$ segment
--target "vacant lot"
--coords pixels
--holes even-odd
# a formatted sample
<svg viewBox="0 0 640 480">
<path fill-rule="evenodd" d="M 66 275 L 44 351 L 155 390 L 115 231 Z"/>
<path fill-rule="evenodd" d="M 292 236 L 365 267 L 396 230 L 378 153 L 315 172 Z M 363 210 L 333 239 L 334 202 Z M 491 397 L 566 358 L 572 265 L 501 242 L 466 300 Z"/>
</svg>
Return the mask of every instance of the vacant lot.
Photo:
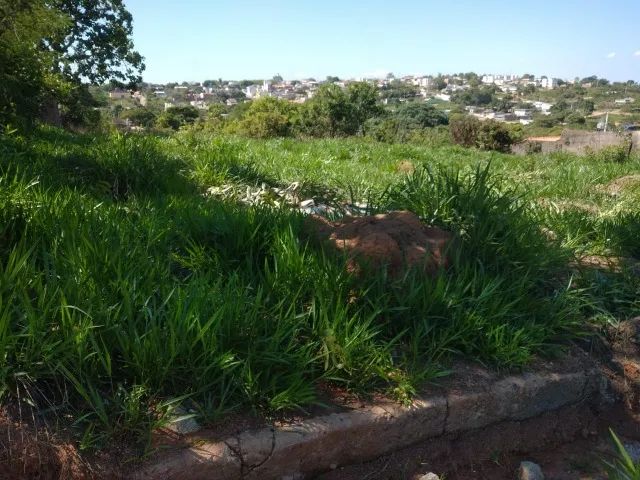
<svg viewBox="0 0 640 480">
<path fill-rule="evenodd" d="M 640 313 L 640 283 L 635 259 L 640 257 L 640 159 L 616 163 L 599 156 L 541 155 L 518 157 L 453 147 L 431 148 L 350 140 L 282 140 L 254 141 L 181 133 L 166 138 L 135 135 L 82 136 L 41 129 L 32 137 L 0 136 L 0 386 L 4 404 L 31 409 L 68 427 L 87 449 L 122 442 L 145 449 L 153 432 L 179 404 L 193 410 L 203 423 L 215 422 L 232 413 L 249 412 L 270 415 L 314 405 L 321 391 L 339 389 L 361 394 L 381 392 L 405 402 L 424 383 L 445 375 L 452 358 L 466 357 L 503 369 L 521 368 L 535 356 L 555 354 L 574 336 Z M 426 224 L 451 232 L 446 261 L 435 274 L 411 267 L 391 276 L 385 268 L 350 270 L 345 256 L 317 240 L 299 204 L 313 198 L 316 211 L 337 218 L 347 211 L 371 214 L 410 209 Z"/>
</svg>

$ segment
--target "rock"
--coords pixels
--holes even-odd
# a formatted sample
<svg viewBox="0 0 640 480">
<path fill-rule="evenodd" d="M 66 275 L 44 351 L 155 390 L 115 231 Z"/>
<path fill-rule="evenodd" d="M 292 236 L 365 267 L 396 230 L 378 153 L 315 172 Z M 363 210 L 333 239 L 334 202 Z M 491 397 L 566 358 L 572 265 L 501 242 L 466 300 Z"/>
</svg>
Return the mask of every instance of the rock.
<svg viewBox="0 0 640 480">
<path fill-rule="evenodd" d="M 178 406 L 173 412 L 173 417 L 167 425 L 168 429 L 176 433 L 183 435 L 195 432 L 201 429 L 199 424 L 195 419 L 195 414 L 188 412 L 183 406 Z"/>
<path fill-rule="evenodd" d="M 433 473 L 430 472 L 426 474 L 421 476 L 418 480 L 440 480 L 440 477 L 437 475 Z"/>
<path fill-rule="evenodd" d="M 543 480 L 545 478 L 540 466 L 538 464 L 528 461 L 524 461 L 520 463 L 519 474 L 519 480 Z"/>
<path fill-rule="evenodd" d="M 627 453 L 634 463 L 638 463 L 640 460 L 640 442 L 624 442 L 623 446 L 627 452 Z"/>
</svg>

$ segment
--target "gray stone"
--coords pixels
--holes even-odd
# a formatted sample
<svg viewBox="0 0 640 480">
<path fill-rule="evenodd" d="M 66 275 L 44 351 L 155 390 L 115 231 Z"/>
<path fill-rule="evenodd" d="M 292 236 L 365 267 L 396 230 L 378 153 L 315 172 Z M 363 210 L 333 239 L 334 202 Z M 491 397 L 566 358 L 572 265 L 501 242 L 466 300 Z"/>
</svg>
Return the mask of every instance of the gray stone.
<svg viewBox="0 0 640 480">
<path fill-rule="evenodd" d="M 638 463 L 640 460 L 640 442 L 627 442 L 629 443 L 624 443 L 623 445 L 629 456 L 633 461 L 634 463 Z"/>
<path fill-rule="evenodd" d="M 519 474 L 519 480 L 544 480 L 544 475 L 540 466 L 533 462 L 528 461 L 524 461 L 520 463 Z"/>
<path fill-rule="evenodd" d="M 419 477 L 419 480 L 440 480 L 440 477 L 437 475 L 431 472 L 429 473 L 428 473 Z"/>
<path fill-rule="evenodd" d="M 199 424 L 195 419 L 195 414 L 188 412 L 184 407 L 180 406 L 173 411 L 172 418 L 167 425 L 168 429 L 176 433 L 183 435 L 196 432 L 201 428 Z"/>
</svg>

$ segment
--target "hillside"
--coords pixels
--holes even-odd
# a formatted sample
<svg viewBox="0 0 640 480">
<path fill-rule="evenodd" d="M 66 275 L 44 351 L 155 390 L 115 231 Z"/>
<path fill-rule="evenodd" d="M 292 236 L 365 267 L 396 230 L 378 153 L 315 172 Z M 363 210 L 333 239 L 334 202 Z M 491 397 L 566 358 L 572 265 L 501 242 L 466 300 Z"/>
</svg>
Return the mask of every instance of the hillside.
<svg viewBox="0 0 640 480">
<path fill-rule="evenodd" d="M 85 449 L 123 442 L 145 450 L 152 432 L 178 408 L 189 407 L 203 424 L 211 424 L 230 414 L 251 411 L 265 416 L 309 407 L 327 386 L 361 395 L 377 392 L 405 401 L 425 383 L 444 375 L 455 358 L 474 359 L 503 370 L 521 367 L 540 355 L 550 355 L 586 330 L 637 314 L 640 281 L 633 269 L 639 254 L 640 159 L 617 163 L 563 154 L 519 157 L 456 147 L 432 148 L 357 140 L 253 140 L 188 133 L 164 137 L 140 135 L 80 135 L 42 128 L 31 137 L 1 136 L 1 198 L 0 345 L 5 363 L 0 371 L 5 394 L 62 421 Z M 317 211 L 338 219 L 347 210 L 368 214 L 410 209 L 425 223 L 452 233 L 447 264 L 432 276 L 415 267 L 398 276 L 379 269 L 364 275 L 349 272 L 344 256 L 313 240 L 304 211 L 312 199 Z"/>
</svg>

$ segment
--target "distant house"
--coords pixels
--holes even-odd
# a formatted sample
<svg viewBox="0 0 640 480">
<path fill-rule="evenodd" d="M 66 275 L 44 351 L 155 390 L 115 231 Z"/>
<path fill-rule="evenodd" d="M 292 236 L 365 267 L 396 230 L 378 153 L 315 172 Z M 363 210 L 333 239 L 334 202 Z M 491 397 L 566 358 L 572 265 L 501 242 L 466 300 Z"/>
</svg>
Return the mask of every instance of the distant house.
<svg viewBox="0 0 640 480">
<path fill-rule="evenodd" d="M 202 100 L 194 100 L 189 102 L 191 106 L 201 110 L 205 110 L 208 108 L 208 104 Z"/>
<path fill-rule="evenodd" d="M 156 97 L 158 97 L 162 98 L 166 97 L 166 92 L 163 90 L 157 90 L 153 92 Z"/>
<path fill-rule="evenodd" d="M 503 85 L 499 87 L 502 92 L 509 93 L 516 93 L 518 89 L 516 85 L 510 84 L 508 85 Z"/>
<path fill-rule="evenodd" d="M 629 104 L 634 102 L 635 100 L 634 98 L 630 97 L 625 97 L 627 98 L 618 99 L 614 100 L 615 104 Z"/>
<path fill-rule="evenodd" d="M 464 107 L 467 112 L 471 114 L 484 114 L 486 111 L 486 109 L 482 107 L 476 106 L 466 106 Z"/>
<path fill-rule="evenodd" d="M 517 117 L 521 118 L 522 117 L 530 117 L 533 113 L 532 109 L 524 108 L 516 108 L 513 110 L 513 114 Z"/>
<path fill-rule="evenodd" d="M 441 93 L 436 95 L 433 97 L 443 101 L 449 102 L 451 99 L 451 95 Z"/>
<path fill-rule="evenodd" d="M 233 98 L 230 98 L 226 100 L 226 105 L 229 106 L 234 106 L 238 104 L 238 103 L 237 99 Z"/>
<path fill-rule="evenodd" d="M 493 117 L 494 120 L 504 122 L 516 121 L 518 120 L 516 116 L 515 115 L 511 113 L 507 113 L 497 112 Z"/>
<path fill-rule="evenodd" d="M 109 93 L 109 98 L 115 100 L 120 99 L 127 98 L 131 96 L 130 92 L 120 89 L 116 89 L 110 92 Z"/>
<path fill-rule="evenodd" d="M 553 89 L 557 87 L 558 85 L 557 79 L 553 78 L 543 77 L 540 80 L 540 87 L 546 89 Z"/>
<path fill-rule="evenodd" d="M 535 101 L 534 103 L 533 101 L 533 106 L 544 114 L 548 115 L 551 113 L 550 111 L 553 104 L 546 102 L 539 101 Z"/>
<path fill-rule="evenodd" d="M 428 88 L 430 86 L 431 82 L 431 78 L 427 76 L 423 76 L 425 77 L 417 77 L 412 79 L 412 81 L 413 85 L 424 88 Z"/>
<path fill-rule="evenodd" d="M 138 101 L 140 105 L 144 107 L 145 106 L 147 105 L 147 97 L 140 92 L 138 91 L 137 91 L 132 94 L 132 98 Z"/>
<path fill-rule="evenodd" d="M 250 85 L 245 88 L 244 92 L 247 98 L 252 99 L 257 97 L 261 88 L 257 85 Z"/>
</svg>

